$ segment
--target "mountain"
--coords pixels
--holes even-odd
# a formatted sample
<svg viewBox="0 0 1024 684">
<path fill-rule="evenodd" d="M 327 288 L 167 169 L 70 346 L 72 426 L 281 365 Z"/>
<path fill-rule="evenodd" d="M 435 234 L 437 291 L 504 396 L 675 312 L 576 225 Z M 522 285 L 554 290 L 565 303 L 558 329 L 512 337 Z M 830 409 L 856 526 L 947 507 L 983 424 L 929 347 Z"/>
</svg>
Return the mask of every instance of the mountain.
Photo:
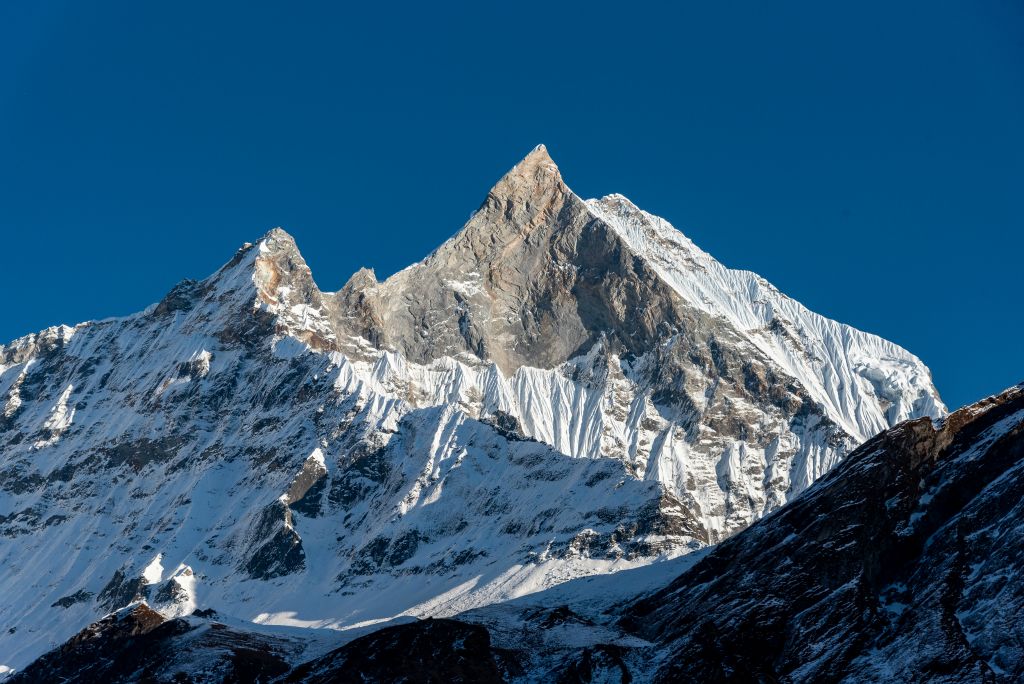
<svg viewBox="0 0 1024 684">
<path fill-rule="evenodd" d="M 905 422 L 871 439 L 791 503 L 721 544 L 684 557 L 616 574 L 577 579 L 512 601 L 476 608 L 452 619 L 428 620 L 383 627 L 289 667 L 296 646 L 287 640 L 225 625 L 209 612 L 167 621 L 141 604 L 105 618 L 14 677 L 14 682 L 54 681 L 92 667 L 102 681 L 171 681 L 218 681 L 227 674 L 235 681 L 352 682 L 551 682 L 1015 682 L 1024 677 L 1024 585 L 1019 578 L 1024 556 L 1024 388 L 1022 384 L 935 421 L 925 418 Z"/>
<path fill-rule="evenodd" d="M 281 629 L 363 628 L 400 616 L 448 616 L 534 592 L 577 578 L 646 566 L 719 543 L 786 503 L 878 431 L 904 420 L 946 413 L 922 362 L 896 345 L 812 313 L 753 274 L 724 268 L 666 223 L 616 196 L 585 202 L 569 190 L 544 147 L 537 148 L 499 181 L 464 228 L 424 260 L 382 281 L 364 268 L 337 293 L 321 292 L 290 235 L 276 228 L 204 281 L 182 281 L 160 302 L 133 316 L 52 328 L 0 347 L 0 610 L 0 667 L 19 669 L 102 617 L 142 600 L 165 619 L 185 619 L 198 609 Z"/>
<path fill-rule="evenodd" d="M 943 415 L 945 410 L 921 361 L 896 345 L 814 314 L 752 273 L 726 269 L 664 221 L 641 211 L 620 195 L 584 202 L 570 191 L 542 145 L 499 181 L 465 227 L 426 259 L 381 283 L 363 270 L 322 307 L 336 346 L 385 392 L 402 395 L 415 404 L 457 403 L 471 415 L 508 414 L 527 433 L 567 455 L 620 458 L 635 477 L 660 482 L 671 496 L 697 515 L 704 541 L 715 542 L 737 531 L 804 488 L 863 440 L 906 418 Z"/>
</svg>

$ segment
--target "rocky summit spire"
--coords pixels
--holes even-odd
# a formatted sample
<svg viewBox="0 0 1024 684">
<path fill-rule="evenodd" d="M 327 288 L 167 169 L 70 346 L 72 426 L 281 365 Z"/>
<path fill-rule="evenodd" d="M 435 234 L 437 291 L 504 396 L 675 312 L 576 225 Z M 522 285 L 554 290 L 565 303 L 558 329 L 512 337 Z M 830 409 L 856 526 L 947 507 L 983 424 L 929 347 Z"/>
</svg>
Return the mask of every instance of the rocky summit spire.
<svg viewBox="0 0 1024 684">
<path fill-rule="evenodd" d="M 596 220 L 585 202 L 567 187 L 544 145 L 539 145 L 500 179 L 462 230 L 423 261 L 380 283 L 347 288 L 339 299 L 346 312 L 335 319 L 347 329 L 338 339 L 358 336 L 422 364 L 444 356 L 457 356 L 495 363 L 506 376 L 523 366 L 549 369 L 587 351 L 600 339 L 610 339 L 638 354 L 654 343 L 656 328 L 670 326 L 680 317 L 673 309 L 679 298 L 640 261 L 635 260 L 626 244 L 606 225 Z M 360 303 L 354 315 L 352 302 Z"/>
<path fill-rule="evenodd" d="M 561 182 L 561 176 L 558 168 L 544 144 L 539 144 L 522 160 L 509 171 L 498 185 L 505 181 L 514 182 L 525 182 L 529 184 L 542 184 L 552 181 Z"/>
<path fill-rule="evenodd" d="M 254 284 L 259 300 L 269 304 L 278 304 L 283 295 L 288 295 L 296 302 L 319 304 L 320 293 L 313 280 L 312 273 L 301 254 L 293 237 L 278 226 L 266 232 L 255 244 L 247 243 L 240 248 L 233 258 L 216 273 L 204 281 L 206 288 L 220 297 L 231 291 L 236 291 L 248 305 Z"/>
<path fill-rule="evenodd" d="M 559 209 L 571 192 L 563 181 L 558 168 L 548 153 L 546 147 L 542 144 L 535 147 L 529 154 L 502 177 L 489 192 L 476 217 L 467 224 L 466 231 L 472 231 L 474 225 L 485 224 L 490 227 L 502 224 L 519 231 L 528 230 L 540 223 L 545 215 L 549 217 Z"/>
<path fill-rule="evenodd" d="M 478 209 L 460 231 L 436 251 L 435 255 L 450 261 L 453 257 L 472 270 L 480 262 L 488 263 L 496 259 L 505 260 L 509 249 L 514 249 L 544 224 L 549 224 L 562 210 L 567 200 L 582 203 L 565 184 L 557 166 L 551 158 L 543 144 L 537 146 L 495 183 Z"/>
</svg>

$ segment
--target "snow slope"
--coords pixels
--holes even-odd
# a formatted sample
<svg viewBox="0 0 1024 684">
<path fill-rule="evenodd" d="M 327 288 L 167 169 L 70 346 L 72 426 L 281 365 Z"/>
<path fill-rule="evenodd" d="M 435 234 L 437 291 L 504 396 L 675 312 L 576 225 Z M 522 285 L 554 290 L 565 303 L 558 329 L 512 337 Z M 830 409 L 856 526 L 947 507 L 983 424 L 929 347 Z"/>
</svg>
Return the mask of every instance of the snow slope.
<svg viewBox="0 0 1024 684">
<path fill-rule="evenodd" d="M 186 283 L 149 311 L 136 316 L 46 331 L 2 348 L 8 406 L 21 400 L 2 425 L 1 509 L 0 644 L 4 667 L 18 668 L 103 614 L 142 598 L 169 617 L 204 607 L 260 624 L 336 628 L 363 625 L 400 615 L 448 614 L 540 589 L 569 578 L 652 562 L 701 545 L 687 530 L 686 514 L 653 483 L 637 480 L 615 459 L 572 459 L 544 445 L 471 418 L 452 403 L 420 408 L 373 389 L 343 354 L 318 352 L 288 336 L 257 288 L 265 242 L 244 248 L 237 259 L 203 283 Z"/>
<path fill-rule="evenodd" d="M 755 273 L 725 268 L 664 220 L 641 210 L 621 195 L 611 195 L 600 200 L 586 201 L 595 214 L 613 226 L 635 252 L 643 256 L 672 287 L 690 302 L 714 316 L 724 318 L 744 334 L 750 342 L 801 383 L 828 412 L 854 438 L 860 442 L 905 419 L 925 415 L 942 415 L 947 411 L 930 381 L 930 374 L 919 359 L 894 343 L 818 315 L 784 294 Z"/>
<path fill-rule="evenodd" d="M 481 606 L 447 619 L 401 619 L 344 631 L 259 626 L 207 612 L 167 621 L 140 602 L 112 614 L 24 670 L 11 684 L 87 677 L 90 681 L 133 682 L 142 678 L 170 681 L 182 671 L 197 681 L 252 680 L 256 673 L 280 682 L 387 682 L 417 680 L 426 672 L 439 681 L 512 682 L 588 681 L 592 682 L 763 681 L 822 682 L 1015 682 L 1024 674 L 1019 623 L 1024 597 L 1018 571 L 1024 556 L 1024 384 L 935 421 L 926 418 L 907 421 L 869 440 L 794 502 L 719 545 L 678 558 L 623 571 L 575 579 L 514 599 Z"/>
</svg>

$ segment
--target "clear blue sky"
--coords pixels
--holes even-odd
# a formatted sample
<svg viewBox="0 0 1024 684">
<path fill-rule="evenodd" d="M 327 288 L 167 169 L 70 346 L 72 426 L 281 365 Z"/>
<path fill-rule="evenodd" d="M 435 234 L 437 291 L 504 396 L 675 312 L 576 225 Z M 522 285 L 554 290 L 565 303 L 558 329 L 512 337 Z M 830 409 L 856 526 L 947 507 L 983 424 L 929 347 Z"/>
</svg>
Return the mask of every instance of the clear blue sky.
<svg viewBox="0 0 1024 684">
<path fill-rule="evenodd" d="M 481 3 L 238 3 L 38 2 L 0 3 L 0 280 L 4 304 L 0 335 L 5 341 L 42 327 L 140 311 L 184 277 L 204 277 L 229 258 L 240 244 L 279 224 L 295 235 L 322 289 L 336 289 L 363 264 L 384 276 L 420 258 L 459 228 L 496 179 L 538 142 L 545 142 L 572 188 L 585 197 L 619 192 L 672 222 L 728 266 L 753 269 L 814 310 L 899 342 L 926 360 L 946 401 L 955 407 L 1024 379 L 1024 5 L 1018 0 L 943 2 L 761 2 L 629 4 Z"/>
</svg>

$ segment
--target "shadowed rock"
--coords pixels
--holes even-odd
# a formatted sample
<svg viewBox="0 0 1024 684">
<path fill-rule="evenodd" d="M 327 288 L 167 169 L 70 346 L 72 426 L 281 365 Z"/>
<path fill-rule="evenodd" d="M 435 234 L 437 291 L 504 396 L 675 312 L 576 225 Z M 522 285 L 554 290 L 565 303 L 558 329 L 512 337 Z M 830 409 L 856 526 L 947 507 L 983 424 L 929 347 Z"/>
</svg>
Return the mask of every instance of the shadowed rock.
<svg viewBox="0 0 1024 684">
<path fill-rule="evenodd" d="M 414 684 L 442 682 L 482 684 L 505 681 L 491 650 L 489 635 L 485 628 L 452 620 L 427 620 L 415 623 L 386 628 L 360 638 L 323 657 L 299 667 L 285 678 L 286 683 L 326 684 L 334 682 L 363 682 L 367 684 L 386 684 L 399 681 Z"/>
</svg>

